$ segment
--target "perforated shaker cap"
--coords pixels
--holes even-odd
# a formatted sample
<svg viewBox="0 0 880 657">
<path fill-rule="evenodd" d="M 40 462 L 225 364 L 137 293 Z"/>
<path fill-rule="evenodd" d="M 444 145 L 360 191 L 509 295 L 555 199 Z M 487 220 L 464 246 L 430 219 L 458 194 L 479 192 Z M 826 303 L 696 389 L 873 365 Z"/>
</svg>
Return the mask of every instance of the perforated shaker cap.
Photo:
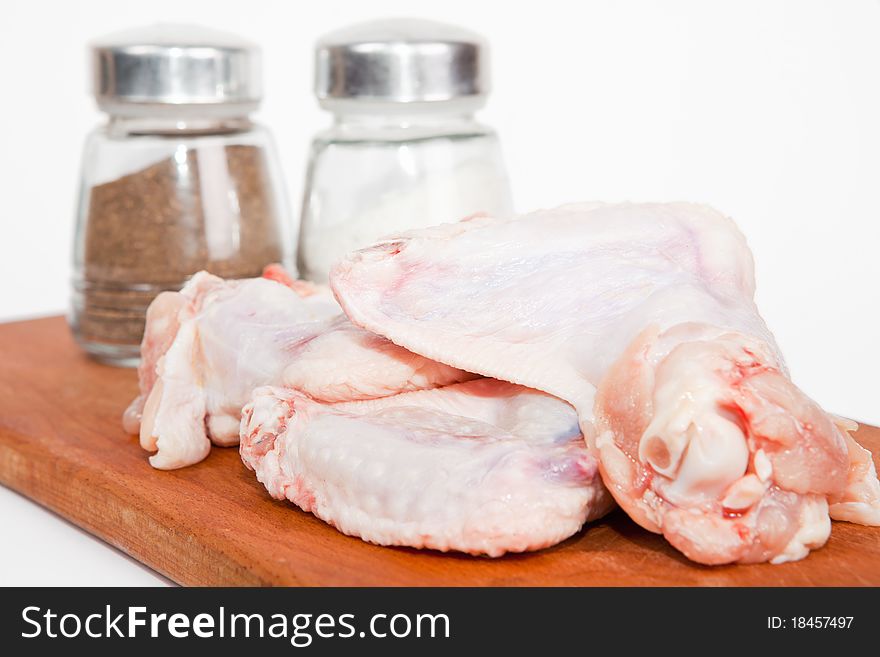
<svg viewBox="0 0 880 657">
<path fill-rule="evenodd" d="M 240 106 L 244 109 L 257 106 L 262 96 L 260 52 L 257 46 L 237 36 L 197 26 L 170 24 L 158 24 L 111 34 L 97 39 L 90 44 L 93 73 L 94 93 L 99 106 L 109 111 L 144 106 Z"/>
<path fill-rule="evenodd" d="M 480 35 L 462 28 L 438 22 L 414 19 L 388 19 L 357 24 L 326 34 L 316 43 L 315 78 L 315 93 L 322 103 L 347 100 L 400 103 L 432 103 L 468 98 L 475 100 L 484 99 L 489 90 L 488 44 Z"/>
</svg>

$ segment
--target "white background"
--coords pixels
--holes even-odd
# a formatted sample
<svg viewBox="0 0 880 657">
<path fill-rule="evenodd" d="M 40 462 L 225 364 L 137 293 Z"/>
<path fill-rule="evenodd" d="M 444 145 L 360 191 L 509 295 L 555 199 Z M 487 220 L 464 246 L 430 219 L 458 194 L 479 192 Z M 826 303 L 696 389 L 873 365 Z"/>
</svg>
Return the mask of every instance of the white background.
<svg viewBox="0 0 880 657">
<path fill-rule="evenodd" d="M 263 45 L 267 94 L 259 117 L 276 135 L 294 209 L 298 207 L 308 140 L 327 120 L 311 96 L 311 46 L 320 33 L 353 21 L 386 16 L 419 16 L 458 23 L 483 33 L 493 44 L 495 90 L 481 119 L 499 129 L 520 211 L 578 200 L 692 200 L 708 202 L 737 219 L 757 257 L 758 303 L 789 361 L 794 380 L 831 411 L 880 425 L 880 349 L 878 343 L 880 260 L 880 5 L 876 0 L 776 1 L 612 1 L 558 2 L 327 0 L 299 3 L 262 0 L 179 0 L 60 2 L 6 0 L 0 20 L 0 320 L 53 313 L 66 309 L 78 165 L 83 137 L 102 118 L 89 98 L 85 42 L 106 32 L 156 21 L 194 22 L 239 33 Z M 0 518 L 11 514 L 19 520 L 0 544 L 0 583 L 143 583 L 152 577 L 114 552 L 0 488 Z M 51 556 L 40 548 L 53 540 Z"/>
</svg>

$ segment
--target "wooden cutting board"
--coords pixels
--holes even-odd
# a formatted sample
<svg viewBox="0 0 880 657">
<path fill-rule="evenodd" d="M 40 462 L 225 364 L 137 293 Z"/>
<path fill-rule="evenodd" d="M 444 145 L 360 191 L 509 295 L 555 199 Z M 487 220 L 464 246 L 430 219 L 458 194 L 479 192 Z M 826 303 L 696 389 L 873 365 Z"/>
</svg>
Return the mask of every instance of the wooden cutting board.
<svg viewBox="0 0 880 657">
<path fill-rule="evenodd" d="M 182 470 L 164 473 L 151 468 L 135 437 L 124 434 L 119 416 L 137 390 L 135 371 L 100 365 L 87 359 L 73 343 L 63 317 L 0 325 L 0 483 L 28 496 L 175 581 L 187 585 L 833 585 L 880 585 L 880 529 L 835 522 L 830 543 L 800 562 L 780 565 L 704 567 L 689 562 L 660 538 L 636 526 L 618 511 L 558 546 L 535 553 L 493 559 L 400 548 L 381 548 L 346 536 L 287 503 L 272 500 L 239 459 L 236 448 L 215 449 L 205 462 Z M 880 451 L 880 430 L 864 426 L 856 437 L 876 454 Z"/>
</svg>

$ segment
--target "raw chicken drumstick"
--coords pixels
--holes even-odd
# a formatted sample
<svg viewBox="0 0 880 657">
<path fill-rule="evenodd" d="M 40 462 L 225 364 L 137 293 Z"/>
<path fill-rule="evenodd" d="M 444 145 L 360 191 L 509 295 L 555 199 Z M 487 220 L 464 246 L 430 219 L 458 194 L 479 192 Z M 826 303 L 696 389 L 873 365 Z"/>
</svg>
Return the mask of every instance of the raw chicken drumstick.
<svg viewBox="0 0 880 657">
<path fill-rule="evenodd" d="M 242 413 L 241 456 L 274 498 L 289 500 L 346 533 L 376 544 L 452 550 L 492 556 L 541 548 L 558 543 L 578 531 L 585 522 L 606 513 L 612 502 L 598 475 L 597 461 L 585 446 L 573 407 L 549 395 L 497 380 L 483 379 L 430 390 L 406 393 L 368 401 L 321 404 L 294 390 L 268 387 L 259 389 Z"/>
<path fill-rule="evenodd" d="M 194 276 L 180 292 L 167 292 L 158 296 L 148 310 L 139 376 L 141 393 L 124 414 L 124 427 L 131 433 L 139 433 L 142 447 L 154 453 L 149 462 L 158 469 L 173 469 L 196 463 L 207 456 L 211 444 L 232 445 L 238 444 L 241 409 L 256 387 L 273 384 L 296 387 L 316 399 L 326 401 L 366 399 L 470 379 L 474 376 L 413 354 L 380 337 L 353 326 L 343 315 L 327 289 L 290 279 L 280 267 L 272 267 L 263 278 L 226 281 L 202 271 Z"/>
<path fill-rule="evenodd" d="M 689 558 L 706 564 L 797 560 L 828 540 L 831 516 L 872 525 L 880 521 L 880 489 L 871 457 L 846 434 L 849 428 L 827 414 L 790 382 L 780 351 L 754 305 L 753 259 L 743 237 L 731 220 L 704 206 L 678 203 L 565 206 L 508 220 L 479 217 L 404 234 L 349 255 L 331 273 L 331 286 L 351 321 L 419 354 L 476 373 L 540 389 L 574 404 L 589 444 L 599 454 L 602 478 L 620 505 L 644 528 L 661 533 Z"/>
</svg>

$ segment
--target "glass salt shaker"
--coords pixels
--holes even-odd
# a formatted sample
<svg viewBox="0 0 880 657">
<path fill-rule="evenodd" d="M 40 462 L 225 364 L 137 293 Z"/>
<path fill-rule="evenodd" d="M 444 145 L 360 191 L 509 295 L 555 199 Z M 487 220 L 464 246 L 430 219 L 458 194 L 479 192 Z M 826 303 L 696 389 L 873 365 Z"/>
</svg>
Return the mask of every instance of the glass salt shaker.
<svg viewBox="0 0 880 657">
<path fill-rule="evenodd" d="M 316 136 L 312 144 L 301 217 L 298 264 L 302 277 L 325 283 L 332 265 L 349 251 L 367 245 L 384 236 L 409 229 L 449 222 L 480 212 L 504 217 L 512 212 L 510 189 L 496 132 L 475 120 L 474 113 L 484 105 L 489 91 L 488 45 L 480 36 L 460 28 L 430 21 L 399 19 L 363 23 L 325 35 L 316 44 L 315 92 L 321 106 L 333 114 L 333 125 Z"/>
<path fill-rule="evenodd" d="M 194 272 L 204 269 L 228 279 L 258 276 L 265 265 L 290 260 L 289 211 L 271 135 L 250 118 L 262 99 L 259 49 L 235 36 L 192 26 L 160 25 L 110 35 L 91 44 L 95 100 L 108 119 L 88 136 L 84 150 L 75 244 L 71 325 L 76 339 L 87 352 L 104 361 L 121 365 L 136 365 L 148 305 L 160 291 L 179 289 Z"/>
</svg>

